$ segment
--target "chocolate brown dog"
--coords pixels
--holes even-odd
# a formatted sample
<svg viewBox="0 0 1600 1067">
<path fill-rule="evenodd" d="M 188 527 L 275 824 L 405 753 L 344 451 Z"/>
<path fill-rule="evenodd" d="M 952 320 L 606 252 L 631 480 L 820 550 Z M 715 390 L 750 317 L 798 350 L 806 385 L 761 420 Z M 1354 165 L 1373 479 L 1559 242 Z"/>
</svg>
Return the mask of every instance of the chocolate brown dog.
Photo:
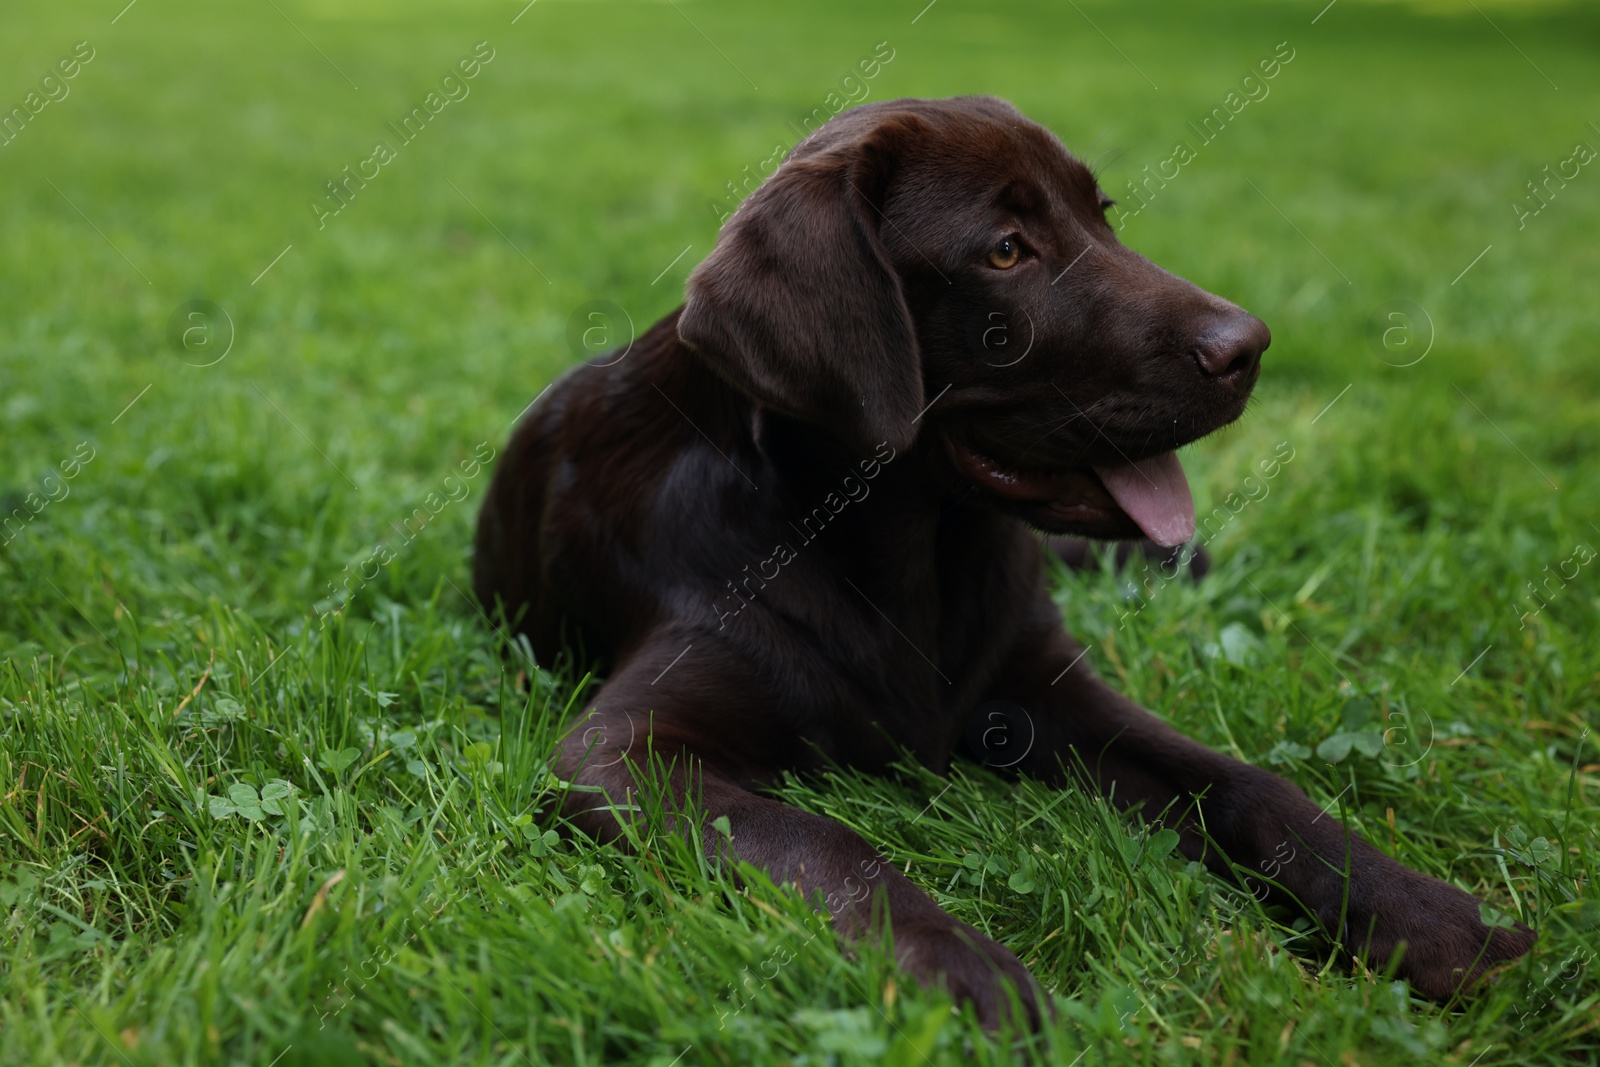
<svg viewBox="0 0 1600 1067">
<path fill-rule="evenodd" d="M 475 590 L 489 610 L 502 610 L 546 663 L 568 642 L 609 659 L 612 673 L 560 750 L 560 771 L 627 807 L 649 749 L 673 762 L 666 804 L 678 811 L 693 780 L 707 821 L 726 816 L 738 857 L 829 901 L 837 930 L 860 936 L 885 904 L 899 964 L 916 978 L 944 984 L 991 1026 L 1006 1013 L 1008 982 L 1035 1023 L 1041 994 L 1013 952 L 954 919 L 845 827 L 757 793 L 781 771 L 836 763 L 877 772 L 903 747 L 936 771 L 949 765 L 979 705 L 1024 708 L 1036 734 L 1016 770 L 1066 787 L 1085 781 L 1149 816 L 1182 822 L 1182 851 L 1221 872 L 1259 868 L 1287 841 L 1300 858 L 1279 868 L 1270 892 L 1303 908 L 1379 969 L 1399 954 L 1398 973 L 1423 994 L 1443 999 L 1533 943 L 1528 928 L 1486 928 L 1472 895 L 1400 865 L 1352 834 L 1287 781 L 1193 743 L 1095 678 L 1046 593 L 1038 532 L 1180 544 L 1193 535 L 1194 511 L 1176 450 L 1241 416 L 1270 338 L 1263 322 L 1122 247 L 1106 220 L 1107 196 L 1053 135 L 994 98 L 876 103 L 843 113 L 807 139 L 725 224 L 714 250 L 689 278 L 687 303 L 619 353 L 570 371 L 519 423 L 486 499 L 476 541 Z M 616 815 L 590 793 L 575 794 L 567 816 L 589 834 L 616 837 Z"/>
</svg>

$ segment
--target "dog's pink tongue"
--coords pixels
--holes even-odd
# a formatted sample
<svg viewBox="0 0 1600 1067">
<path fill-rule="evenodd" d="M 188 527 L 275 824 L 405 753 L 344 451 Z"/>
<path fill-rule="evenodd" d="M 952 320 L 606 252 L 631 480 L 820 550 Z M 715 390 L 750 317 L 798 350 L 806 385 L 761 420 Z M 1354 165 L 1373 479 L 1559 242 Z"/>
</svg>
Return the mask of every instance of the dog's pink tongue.
<svg viewBox="0 0 1600 1067">
<path fill-rule="evenodd" d="M 1191 492 L 1181 465 L 1175 453 L 1170 452 L 1132 463 L 1095 467 L 1096 473 L 1118 505 L 1152 541 L 1165 547 L 1175 547 L 1191 540 L 1195 531 L 1195 515 Z"/>
</svg>

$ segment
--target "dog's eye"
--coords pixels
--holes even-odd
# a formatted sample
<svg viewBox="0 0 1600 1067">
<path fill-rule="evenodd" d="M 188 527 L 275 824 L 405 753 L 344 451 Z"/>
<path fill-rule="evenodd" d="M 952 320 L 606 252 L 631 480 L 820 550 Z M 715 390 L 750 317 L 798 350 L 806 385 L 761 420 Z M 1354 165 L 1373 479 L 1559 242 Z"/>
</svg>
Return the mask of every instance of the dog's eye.
<svg viewBox="0 0 1600 1067">
<path fill-rule="evenodd" d="M 999 242 L 990 252 L 988 256 L 988 261 L 990 265 L 999 270 L 1007 270 L 1015 266 L 1021 260 L 1021 244 L 1015 237 L 1007 237 Z"/>
</svg>

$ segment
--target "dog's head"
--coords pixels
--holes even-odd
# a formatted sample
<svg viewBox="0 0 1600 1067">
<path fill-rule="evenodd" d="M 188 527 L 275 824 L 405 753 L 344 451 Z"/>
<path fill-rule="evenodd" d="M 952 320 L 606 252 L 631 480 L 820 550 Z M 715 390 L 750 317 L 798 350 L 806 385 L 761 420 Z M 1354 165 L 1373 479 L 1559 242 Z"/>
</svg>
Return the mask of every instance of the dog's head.
<svg viewBox="0 0 1600 1067">
<path fill-rule="evenodd" d="M 713 252 L 692 274 L 679 327 L 681 338 L 732 383 L 774 410 L 830 428 L 852 446 L 866 451 L 883 440 L 903 449 L 919 435 L 936 435 L 939 460 L 952 479 L 1043 530 L 1105 538 L 1139 536 L 1172 546 L 1192 537 L 1194 517 L 1188 486 L 1173 450 L 1230 422 L 1242 414 L 1271 335 L 1261 321 L 1121 246 L 1105 216 L 1110 202 L 1087 169 L 1049 132 L 993 98 L 875 103 L 843 113 L 807 139 L 728 221 Z"/>
</svg>

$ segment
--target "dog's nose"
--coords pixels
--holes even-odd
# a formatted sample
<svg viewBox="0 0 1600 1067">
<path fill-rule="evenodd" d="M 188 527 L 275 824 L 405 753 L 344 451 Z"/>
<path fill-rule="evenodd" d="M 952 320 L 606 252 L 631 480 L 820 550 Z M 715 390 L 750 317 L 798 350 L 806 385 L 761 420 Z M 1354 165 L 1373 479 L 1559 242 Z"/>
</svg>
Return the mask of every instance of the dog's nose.
<svg viewBox="0 0 1600 1067">
<path fill-rule="evenodd" d="M 1269 347 L 1271 339 L 1270 331 L 1264 322 L 1253 315 L 1241 311 L 1214 322 L 1202 335 L 1192 352 L 1194 358 L 1203 373 L 1234 389 L 1246 388 L 1254 382 L 1262 353 Z"/>
</svg>

